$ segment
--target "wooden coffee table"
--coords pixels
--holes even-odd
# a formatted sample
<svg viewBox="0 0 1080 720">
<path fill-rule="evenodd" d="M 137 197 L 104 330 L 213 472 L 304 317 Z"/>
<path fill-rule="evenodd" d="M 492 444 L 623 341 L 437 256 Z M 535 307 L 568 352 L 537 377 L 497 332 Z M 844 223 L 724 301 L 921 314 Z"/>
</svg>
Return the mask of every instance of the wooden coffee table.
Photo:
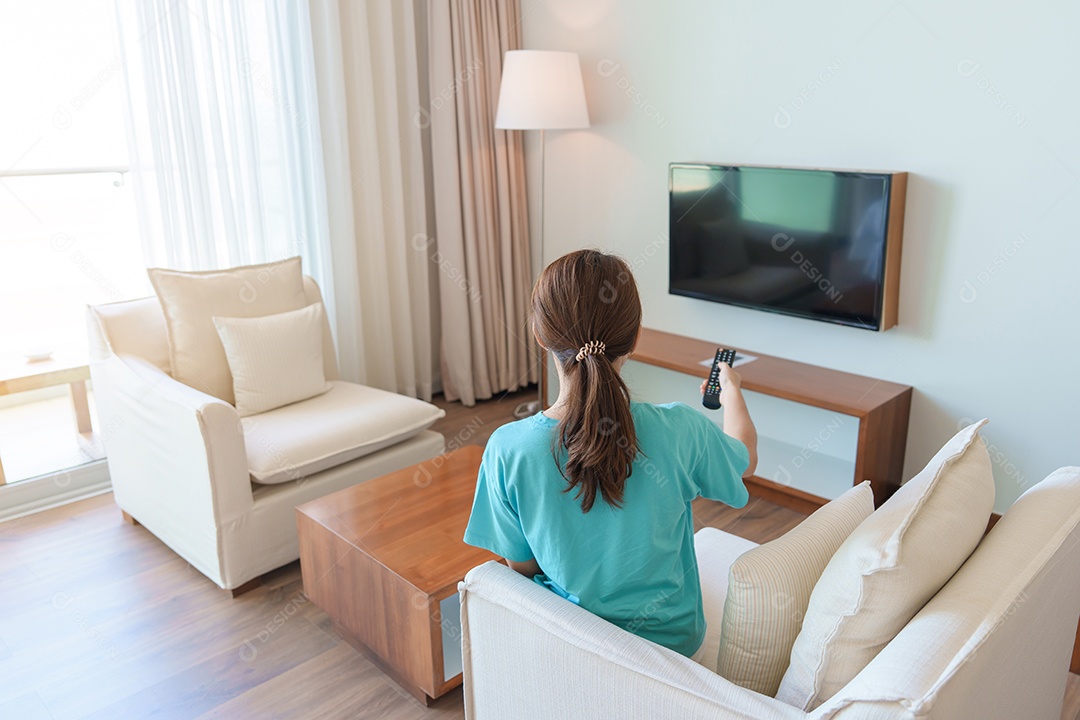
<svg viewBox="0 0 1080 720">
<path fill-rule="evenodd" d="M 490 552 L 464 544 L 462 540 L 471 509 L 482 448 L 467 446 L 423 463 L 335 493 L 297 508 L 301 568 L 305 595 L 330 616 L 337 632 L 425 704 L 461 684 L 460 621 L 457 586 L 469 569 L 497 557 Z"/>
</svg>

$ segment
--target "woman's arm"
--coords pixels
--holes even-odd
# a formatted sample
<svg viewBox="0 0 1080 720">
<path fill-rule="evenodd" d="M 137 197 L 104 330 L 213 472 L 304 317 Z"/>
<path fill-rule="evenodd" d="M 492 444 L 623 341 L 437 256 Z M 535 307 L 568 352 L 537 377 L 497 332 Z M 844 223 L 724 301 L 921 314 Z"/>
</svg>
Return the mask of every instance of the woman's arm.
<svg viewBox="0 0 1080 720">
<path fill-rule="evenodd" d="M 757 432 L 749 413 L 741 389 L 741 376 L 726 364 L 720 363 L 720 382 L 721 388 L 720 401 L 724 409 L 723 429 L 726 434 L 742 442 L 747 448 L 749 455 L 749 466 L 743 474 L 744 478 L 752 475 L 756 468 L 758 460 L 757 447 Z M 706 383 L 702 382 L 702 393 Z"/>
<path fill-rule="evenodd" d="M 516 562 L 507 560 L 509 567 L 517 572 L 530 579 L 539 574 L 543 573 L 535 558 L 524 562 Z"/>
<path fill-rule="evenodd" d="M 733 391 L 724 397 L 726 390 L 721 393 L 721 402 L 724 409 L 724 430 L 726 434 L 744 443 L 749 453 L 749 464 L 747 469 L 743 474 L 743 478 L 748 477 L 754 473 L 758 462 L 757 447 L 757 433 L 746 406 L 745 401 L 739 388 L 735 387 Z"/>
</svg>

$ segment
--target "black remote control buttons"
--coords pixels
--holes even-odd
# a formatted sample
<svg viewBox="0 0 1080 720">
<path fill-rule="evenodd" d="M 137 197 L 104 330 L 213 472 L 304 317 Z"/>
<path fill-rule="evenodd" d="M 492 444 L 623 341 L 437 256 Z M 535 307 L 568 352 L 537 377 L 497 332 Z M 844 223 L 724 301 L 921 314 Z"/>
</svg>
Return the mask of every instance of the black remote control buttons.
<svg viewBox="0 0 1080 720">
<path fill-rule="evenodd" d="M 719 399 L 721 388 L 719 380 L 720 375 L 719 364 L 724 363 L 732 366 L 736 356 L 736 352 L 734 350 L 718 348 L 710 371 L 702 401 L 704 407 L 714 410 L 720 408 L 721 404 Z"/>
</svg>

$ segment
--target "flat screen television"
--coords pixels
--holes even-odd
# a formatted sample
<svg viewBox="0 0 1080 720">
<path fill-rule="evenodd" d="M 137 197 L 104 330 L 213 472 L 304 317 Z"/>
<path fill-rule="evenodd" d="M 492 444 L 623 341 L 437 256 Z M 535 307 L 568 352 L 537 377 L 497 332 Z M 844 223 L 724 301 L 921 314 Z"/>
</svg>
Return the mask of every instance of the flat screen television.
<svg viewBox="0 0 1080 720">
<path fill-rule="evenodd" d="M 873 330 L 883 330 L 895 325 L 906 174 L 685 163 L 670 165 L 669 268 L 669 293 Z"/>
</svg>

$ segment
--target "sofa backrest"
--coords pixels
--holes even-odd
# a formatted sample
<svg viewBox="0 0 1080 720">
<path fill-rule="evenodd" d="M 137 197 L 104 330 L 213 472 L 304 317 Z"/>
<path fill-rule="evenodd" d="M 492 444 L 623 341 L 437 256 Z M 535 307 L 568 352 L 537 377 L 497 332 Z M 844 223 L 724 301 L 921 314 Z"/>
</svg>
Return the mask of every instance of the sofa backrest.
<svg viewBox="0 0 1080 720">
<path fill-rule="evenodd" d="M 893 717 L 939 719 L 966 718 L 1024 718 L 1028 720 L 1059 720 L 1080 608 L 1080 466 L 1060 469 L 1024 493 L 990 532 L 951 580 L 859 675 L 810 716 L 839 719 Z"/>
<path fill-rule="evenodd" d="M 501 564 L 490 561 L 471 570 L 459 586 L 461 593 L 462 656 L 465 714 L 467 720 L 544 720 L 555 717 L 619 720 L 642 717 L 651 720 L 688 720 L 693 717 L 732 720 L 805 720 L 807 714 L 776 699 L 737 686 L 702 665 L 623 630 Z"/>
<path fill-rule="evenodd" d="M 152 363 L 166 373 L 170 373 L 170 363 L 164 315 L 156 296 L 88 307 L 88 323 L 90 354 L 91 360 L 103 359 L 111 355 L 134 355 Z M 327 380 L 339 380 L 338 365 L 328 318 L 324 312 L 323 339 L 324 371 Z M 316 282 L 310 276 L 304 276 L 304 292 L 308 304 L 322 302 L 321 292 Z"/>
</svg>

